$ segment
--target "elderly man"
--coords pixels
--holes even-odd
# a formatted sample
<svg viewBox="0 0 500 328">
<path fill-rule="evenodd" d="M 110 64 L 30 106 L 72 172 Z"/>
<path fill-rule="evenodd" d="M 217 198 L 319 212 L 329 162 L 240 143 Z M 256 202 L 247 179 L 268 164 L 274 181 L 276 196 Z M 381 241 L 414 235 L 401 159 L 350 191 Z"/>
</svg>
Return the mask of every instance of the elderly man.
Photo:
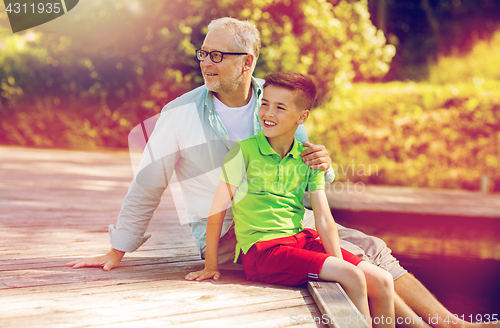
<svg viewBox="0 0 500 328">
<path fill-rule="evenodd" d="M 204 85 L 179 97 L 165 106 L 143 153 L 139 170 L 132 182 L 122 207 L 116 227 L 110 225 L 110 237 L 112 248 L 107 254 L 94 258 L 77 260 L 66 264 L 75 268 L 90 266 L 100 266 L 106 271 L 118 266 L 125 252 L 132 252 L 142 245 L 149 237 L 144 235 L 149 222 L 174 171 L 180 183 L 186 203 L 186 213 L 195 242 L 203 259 L 205 250 L 206 220 L 217 185 L 222 161 L 233 143 L 258 133 L 262 129 L 257 116 L 261 102 L 263 81 L 252 77 L 260 49 L 260 39 L 257 29 L 249 23 L 230 18 L 222 18 L 213 21 L 208 27 L 209 31 L 200 50 L 196 52 L 204 79 Z M 442 318 L 436 326 L 466 326 L 472 324 L 455 319 L 430 293 L 416 278 L 401 267 L 382 240 L 365 235 L 358 231 L 338 226 L 342 247 L 370 262 L 390 272 L 395 280 L 396 299 L 395 303 L 396 315 L 400 317 L 421 317 L 426 320 L 437 315 Z M 329 158 L 324 146 L 305 144 L 310 147 L 301 154 L 304 161 L 314 169 L 324 169 L 327 183 L 331 183 L 334 177 Z M 228 210 L 223 226 L 219 250 L 219 260 L 221 264 L 231 262 L 234 257 L 235 239 L 232 224 L 232 212 Z M 307 142 L 307 137 L 304 129 L 301 125 L 296 134 L 298 141 Z M 411 321 L 413 326 L 430 327 L 426 322 Z M 448 316 L 448 322 L 443 321 Z"/>
</svg>

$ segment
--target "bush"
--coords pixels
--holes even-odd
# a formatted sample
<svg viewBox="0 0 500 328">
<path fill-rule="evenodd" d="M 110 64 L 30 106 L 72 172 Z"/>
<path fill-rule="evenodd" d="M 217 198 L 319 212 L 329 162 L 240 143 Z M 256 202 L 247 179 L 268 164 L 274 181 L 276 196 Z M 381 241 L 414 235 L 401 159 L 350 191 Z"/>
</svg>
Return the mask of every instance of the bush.
<svg viewBox="0 0 500 328">
<path fill-rule="evenodd" d="M 483 84 L 467 83 L 440 85 L 395 82 L 386 84 L 356 84 L 352 90 L 344 90 L 331 102 L 311 112 L 311 118 L 306 124 L 312 142 L 325 144 L 337 169 L 338 180 L 345 181 L 418 187 L 456 188 L 479 190 L 481 176 L 486 175 L 493 181 L 496 191 L 500 190 L 500 104 L 500 81 L 488 81 Z"/>
<path fill-rule="evenodd" d="M 326 0 L 253 0 L 245 2 L 233 0 L 222 1 L 212 0 L 158 1 L 144 0 L 131 5 L 128 0 L 107 1 L 93 0 L 80 5 L 64 20 L 53 20 L 51 27 L 58 33 L 48 33 L 32 31 L 13 34 L 8 27 L 7 13 L 0 11 L 0 143 L 42 147 L 126 147 L 128 128 L 158 113 L 167 102 L 203 83 L 194 50 L 201 46 L 206 33 L 206 27 L 213 18 L 228 16 L 252 21 L 261 32 L 263 46 L 255 75 L 261 77 L 270 72 L 292 70 L 312 74 L 320 87 L 320 99 L 329 99 L 329 94 L 339 86 L 349 84 L 353 79 L 360 80 L 381 77 L 386 73 L 395 51 L 393 45 L 386 45 L 383 33 L 375 28 L 368 17 L 367 0 L 332 1 Z"/>
<path fill-rule="evenodd" d="M 487 41 L 482 40 L 477 42 L 470 53 L 465 56 L 459 56 L 457 55 L 439 58 L 436 64 L 430 65 L 429 70 L 429 82 L 439 84 L 466 82 L 472 82 L 479 86 L 489 80 L 500 80 L 500 66 L 498 60 L 500 57 L 500 30 L 493 34 L 491 40 Z"/>
</svg>

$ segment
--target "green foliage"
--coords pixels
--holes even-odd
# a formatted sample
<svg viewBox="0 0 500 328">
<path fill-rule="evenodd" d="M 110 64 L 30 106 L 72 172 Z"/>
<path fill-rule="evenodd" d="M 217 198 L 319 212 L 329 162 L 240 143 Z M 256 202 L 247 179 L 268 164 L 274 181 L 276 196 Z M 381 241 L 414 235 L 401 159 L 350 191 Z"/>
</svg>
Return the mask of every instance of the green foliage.
<svg viewBox="0 0 500 328">
<path fill-rule="evenodd" d="M 43 61 L 47 55 L 46 49 L 41 49 L 36 47 L 39 40 L 37 35 L 33 32 L 22 35 L 14 35 L 6 38 L 6 34 L 12 34 L 9 30 L 0 26 L 0 39 L 4 40 L 0 45 L 0 112 L 7 103 L 16 104 L 18 99 L 27 93 L 41 86 L 40 81 L 35 80 L 35 72 L 39 70 L 43 67 Z"/>
<path fill-rule="evenodd" d="M 500 1 L 490 0 L 407 0 L 401 1 L 369 0 L 369 9 L 376 27 L 382 29 L 390 43 L 396 45 L 397 55 L 393 58 L 390 71 L 384 78 L 385 81 L 399 80 L 426 81 L 429 77 L 428 67 L 440 57 L 452 54 L 463 54 L 469 52 L 478 39 L 489 40 L 494 32 L 500 27 Z"/>
<path fill-rule="evenodd" d="M 122 141 L 134 126 L 133 122 L 138 122 L 137 112 L 132 108 L 133 104 L 125 103 L 113 111 L 107 108 L 96 111 L 92 108 L 79 110 L 69 108 L 62 104 L 59 97 L 37 97 L 33 106 L 22 111 L 16 111 L 9 115 L 5 115 L 0 122 L 1 131 L 8 137 L 11 144 L 41 147 L 76 148 L 115 147 L 122 147 L 127 144 Z"/>
<path fill-rule="evenodd" d="M 95 0 L 80 3 L 76 9 L 66 16 L 44 25 L 39 30 L 52 30 L 56 33 L 32 32 L 14 34 L 10 31 L 5 13 L 0 13 L 0 113 L 2 125 L 0 136 L 1 143 L 18 144 L 32 146 L 83 147 L 127 147 L 127 136 L 130 129 L 141 121 L 155 115 L 170 100 L 202 83 L 198 66 L 190 40 L 193 27 L 200 31 L 205 8 L 215 4 L 193 0 L 189 3 L 148 1 L 141 2 L 119 1 L 112 2 Z"/>
<path fill-rule="evenodd" d="M 325 0 L 276 1 L 254 0 L 243 4 L 236 0 L 232 10 L 237 18 L 247 19 L 255 24 L 261 32 L 262 49 L 256 72 L 257 77 L 274 71 L 293 71 L 310 74 L 316 78 L 319 89 L 319 102 L 330 99 L 338 87 L 348 85 L 355 79 L 360 80 L 383 76 L 388 70 L 390 61 L 395 54 L 395 47 L 386 44 L 385 36 L 372 25 L 367 8 L 367 1 L 340 1 L 336 6 Z"/>
<path fill-rule="evenodd" d="M 500 79 L 500 64 L 498 60 L 500 57 L 500 30 L 493 34 L 492 38 L 488 41 L 480 40 L 474 45 L 472 50 L 469 54 L 463 55 L 454 55 L 440 58 L 436 63 L 430 66 L 429 71 L 429 81 L 440 84 L 449 83 L 466 82 L 464 81 L 472 82 L 477 85 L 485 84 L 485 81 Z"/>
<path fill-rule="evenodd" d="M 328 99 L 332 90 L 353 80 L 382 76 L 388 69 L 388 64 L 394 54 L 394 47 L 385 45 L 385 37 L 374 28 L 369 19 L 366 1 L 342 1 L 335 7 L 325 0 L 270 1 L 256 0 L 245 2 L 235 0 L 115 1 L 89 0 L 80 2 L 76 8 L 62 17 L 25 33 L 11 34 L 5 12 L 0 12 L 0 115 L 2 123 L 0 142 L 5 143 L 38 146 L 76 147 L 93 146 L 127 147 L 127 125 L 133 126 L 157 113 L 170 100 L 203 83 L 194 51 L 201 46 L 209 22 L 217 17 L 229 16 L 253 21 L 262 33 L 263 46 L 256 73 L 258 77 L 273 71 L 288 70 L 307 72 L 314 75 L 321 89 L 321 98 Z M 130 123 L 116 125 L 121 119 Z"/>
<path fill-rule="evenodd" d="M 366 85 L 357 85 L 339 98 L 313 111 L 307 125 L 312 141 L 326 145 L 336 166 L 339 179 L 345 181 L 418 187 L 458 188 L 479 190 L 481 176 L 486 175 L 496 184 L 496 190 L 500 190 L 500 98 L 500 81 L 491 81 L 479 86 L 473 83 L 450 84 L 439 86 L 422 83 L 397 83 Z"/>
<path fill-rule="evenodd" d="M 255 75 L 259 77 L 274 71 L 297 71 L 313 75 L 320 86 L 319 108 L 314 110 L 308 123 L 311 139 L 327 146 L 336 166 L 340 180 L 394 185 L 478 189 L 480 176 L 487 175 L 500 187 L 499 159 L 500 139 L 500 68 L 495 61 L 500 55 L 500 31 L 488 42 L 479 42 L 469 56 L 441 58 L 430 70 L 431 84 L 352 84 L 353 81 L 371 80 L 384 75 L 394 54 L 394 47 L 386 44 L 384 35 L 371 24 L 366 1 L 341 1 L 335 6 L 327 0 L 252 0 L 245 2 L 234 0 L 113 1 L 87 0 L 66 15 L 30 32 L 11 34 L 5 12 L 0 13 L 0 142 L 27 146 L 80 148 L 99 147 L 127 147 L 127 134 L 133 126 L 157 113 L 168 101 L 203 83 L 193 51 L 202 45 L 208 23 L 214 18 L 229 16 L 252 21 L 261 32 L 263 46 Z"/>
</svg>

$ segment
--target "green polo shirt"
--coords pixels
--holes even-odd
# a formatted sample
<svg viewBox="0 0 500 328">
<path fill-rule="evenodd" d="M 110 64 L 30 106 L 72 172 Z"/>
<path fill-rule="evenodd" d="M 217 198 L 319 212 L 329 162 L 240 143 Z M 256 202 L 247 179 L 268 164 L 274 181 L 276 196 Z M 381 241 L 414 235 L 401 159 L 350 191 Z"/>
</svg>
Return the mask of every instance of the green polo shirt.
<svg viewBox="0 0 500 328">
<path fill-rule="evenodd" d="M 235 225 L 235 232 L 237 241 L 235 263 L 241 250 L 246 254 L 250 247 L 257 242 L 289 236 L 296 234 L 303 230 L 302 223 L 304 214 L 303 197 L 306 190 L 316 190 L 325 188 L 324 170 L 313 170 L 302 161 L 300 154 L 306 147 L 294 138 L 292 148 L 283 159 L 274 151 L 262 132 L 237 143 L 231 148 L 224 160 L 221 175 L 221 180 L 238 188 L 233 198 L 233 213 Z"/>
</svg>

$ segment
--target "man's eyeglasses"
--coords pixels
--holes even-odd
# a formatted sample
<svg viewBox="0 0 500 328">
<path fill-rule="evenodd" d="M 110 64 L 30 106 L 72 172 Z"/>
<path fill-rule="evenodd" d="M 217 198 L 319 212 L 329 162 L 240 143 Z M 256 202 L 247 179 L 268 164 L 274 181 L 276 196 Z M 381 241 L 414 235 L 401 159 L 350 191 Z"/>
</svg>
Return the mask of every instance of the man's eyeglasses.
<svg viewBox="0 0 500 328">
<path fill-rule="evenodd" d="M 227 52 L 215 51 L 209 52 L 202 50 L 196 50 L 197 59 L 201 61 L 205 60 L 209 55 L 213 63 L 218 63 L 222 61 L 225 54 L 226 55 L 248 55 L 248 53 Z"/>
</svg>

